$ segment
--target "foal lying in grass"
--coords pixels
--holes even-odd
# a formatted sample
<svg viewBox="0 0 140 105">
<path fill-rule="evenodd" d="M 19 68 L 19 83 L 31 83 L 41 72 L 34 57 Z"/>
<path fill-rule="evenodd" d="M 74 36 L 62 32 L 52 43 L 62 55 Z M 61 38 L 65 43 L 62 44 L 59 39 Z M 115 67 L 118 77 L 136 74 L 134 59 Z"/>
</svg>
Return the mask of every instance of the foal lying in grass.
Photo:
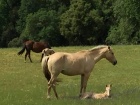
<svg viewBox="0 0 140 105">
<path fill-rule="evenodd" d="M 82 94 L 80 98 L 83 99 L 105 99 L 110 97 L 111 85 L 109 83 L 107 86 L 106 84 L 106 89 L 104 93 L 99 93 L 87 92 L 83 94 Z"/>
</svg>

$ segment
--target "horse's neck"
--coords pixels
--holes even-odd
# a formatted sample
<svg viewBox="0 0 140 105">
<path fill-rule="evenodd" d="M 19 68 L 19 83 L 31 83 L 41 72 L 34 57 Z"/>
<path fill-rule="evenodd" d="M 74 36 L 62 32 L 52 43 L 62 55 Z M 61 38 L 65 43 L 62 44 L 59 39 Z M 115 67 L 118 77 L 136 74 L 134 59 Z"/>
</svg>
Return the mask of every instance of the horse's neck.
<svg viewBox="0 0 140 105">
<path fill-rule="evenodd" d="M 110 93 L 109 92 L 107 89 L 103 94 L 104 94 L 105 98 L 107 96 L 108 97 Z"/>
<path fill-rule="evenodd" d="M 91 55 L 93 58 L 95 62 L 96 63 L 102 59 L 103 58 L 104 58 L 103 54 L 104 56 L 104 51 L 101 51 L 101 49 L 97 49 L 99 50 L 95 50 L 91 51 Z"/>
</svg>

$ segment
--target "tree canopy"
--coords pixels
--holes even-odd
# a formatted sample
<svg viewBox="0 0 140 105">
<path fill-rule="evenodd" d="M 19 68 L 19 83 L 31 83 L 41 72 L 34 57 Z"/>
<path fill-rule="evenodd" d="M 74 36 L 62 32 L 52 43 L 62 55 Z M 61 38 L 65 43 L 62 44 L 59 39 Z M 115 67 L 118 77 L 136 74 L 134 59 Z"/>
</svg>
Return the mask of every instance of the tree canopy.
<svg viewBox="0 0 140 105">
<path fill-rule="evenodd" d="M 0 47 L 20 47 L 23 41 L 28 39 L 38 41 L 48 41 L 51 46 L 79 45 L 85 45 L 106 44 L 140 44 L 140 13 L 139 15 L 140 7 L 140 0 L 35 0 L 37 1 L 31 0 L 1 0 L 0 3 Z"/>
</svg>

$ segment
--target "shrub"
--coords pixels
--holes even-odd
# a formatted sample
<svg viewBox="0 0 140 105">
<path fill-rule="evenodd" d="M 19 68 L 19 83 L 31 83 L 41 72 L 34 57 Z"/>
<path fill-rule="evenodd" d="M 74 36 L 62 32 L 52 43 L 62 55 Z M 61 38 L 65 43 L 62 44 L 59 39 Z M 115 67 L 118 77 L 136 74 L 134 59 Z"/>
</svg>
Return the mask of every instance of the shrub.
<svg viewBox="0 0 140 105">
<path fill-rule="evenodd" d="M 19 38 L 15 38 L 8 43 L 8 47 L 20 47 L 21 45 L 21 40 L 20 42 Z"/>
</svg>

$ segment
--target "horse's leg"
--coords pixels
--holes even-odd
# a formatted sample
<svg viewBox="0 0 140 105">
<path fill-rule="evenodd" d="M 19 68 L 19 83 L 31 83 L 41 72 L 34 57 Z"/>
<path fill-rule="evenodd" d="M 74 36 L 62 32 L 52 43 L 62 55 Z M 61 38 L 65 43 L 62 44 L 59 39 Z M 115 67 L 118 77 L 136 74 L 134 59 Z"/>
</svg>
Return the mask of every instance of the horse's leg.
<svg viewBox="0 0 140 105">
<path fill-rule="evenodd" d="M 53 88 L 54 93 L 57 99 L 58 99 L 58 93 L 57 95 L 55 84 L 52 84 L 48 85 L 47 99 L 48 98 L 49 100 L 50 96 L 51 88 Z"/>
<path fill-rule="evenodd" d="M 40 61 L 41 63 L 44 55 L 45 54 L 42 54 L 41 57 Z"/>
<path fill-rule="evenodd" d="M 26 64 L 26 59 L 28 54 L 27 50 L 25 56 L 25 61 L 24 61 Z"/>
<path fill-rule="evenodd" d="M 29 57 L 31 64 L 32 62 L 30 55 L 30 49 L 28 52 L 28 59 Z"/>
<path fill-rule="evenodd" d="M 50 97 L 51 87 L 52 87 L 50 83 L 48 83 L 48 85 L 47 96 L 48 100 Z"/>
<path fill-rule="evenodd" d="M 82 76 L 81 77 L 82 82 L 81 80 L 81 86 L 80 95 L 84 93 L 85 93 L 87 84 L 88 78 L 89 80 L 90 73 L 86 74 L 85 74 Z"/>
<path fill-rule="evenodd" d="M 56 86 L 57 85 L 53 84 L 53 90 L 56 97 L 58 100 L 58 95 L 56 91 Z"/>
<path fill-rule="evenodd" d="M 82 74 L 81 77 L 81 81 L 80 92 L 79 97 L 81 97 L 82 93 L 81 95 L 83 87 L 84 74 Z"/>
<path fill-rule="evenodd" d="M 48 87 L 47 98 L 51 98 L 50 97 L 51 88 L 53 88 L 53 90 L 57 99 L 58 99 L 58 93 L 57 95 L 55 84 L 57 76 L 53 76 L 55 75 L 51 76 L 51 78 L 48 84 Z"/>
</svg>

